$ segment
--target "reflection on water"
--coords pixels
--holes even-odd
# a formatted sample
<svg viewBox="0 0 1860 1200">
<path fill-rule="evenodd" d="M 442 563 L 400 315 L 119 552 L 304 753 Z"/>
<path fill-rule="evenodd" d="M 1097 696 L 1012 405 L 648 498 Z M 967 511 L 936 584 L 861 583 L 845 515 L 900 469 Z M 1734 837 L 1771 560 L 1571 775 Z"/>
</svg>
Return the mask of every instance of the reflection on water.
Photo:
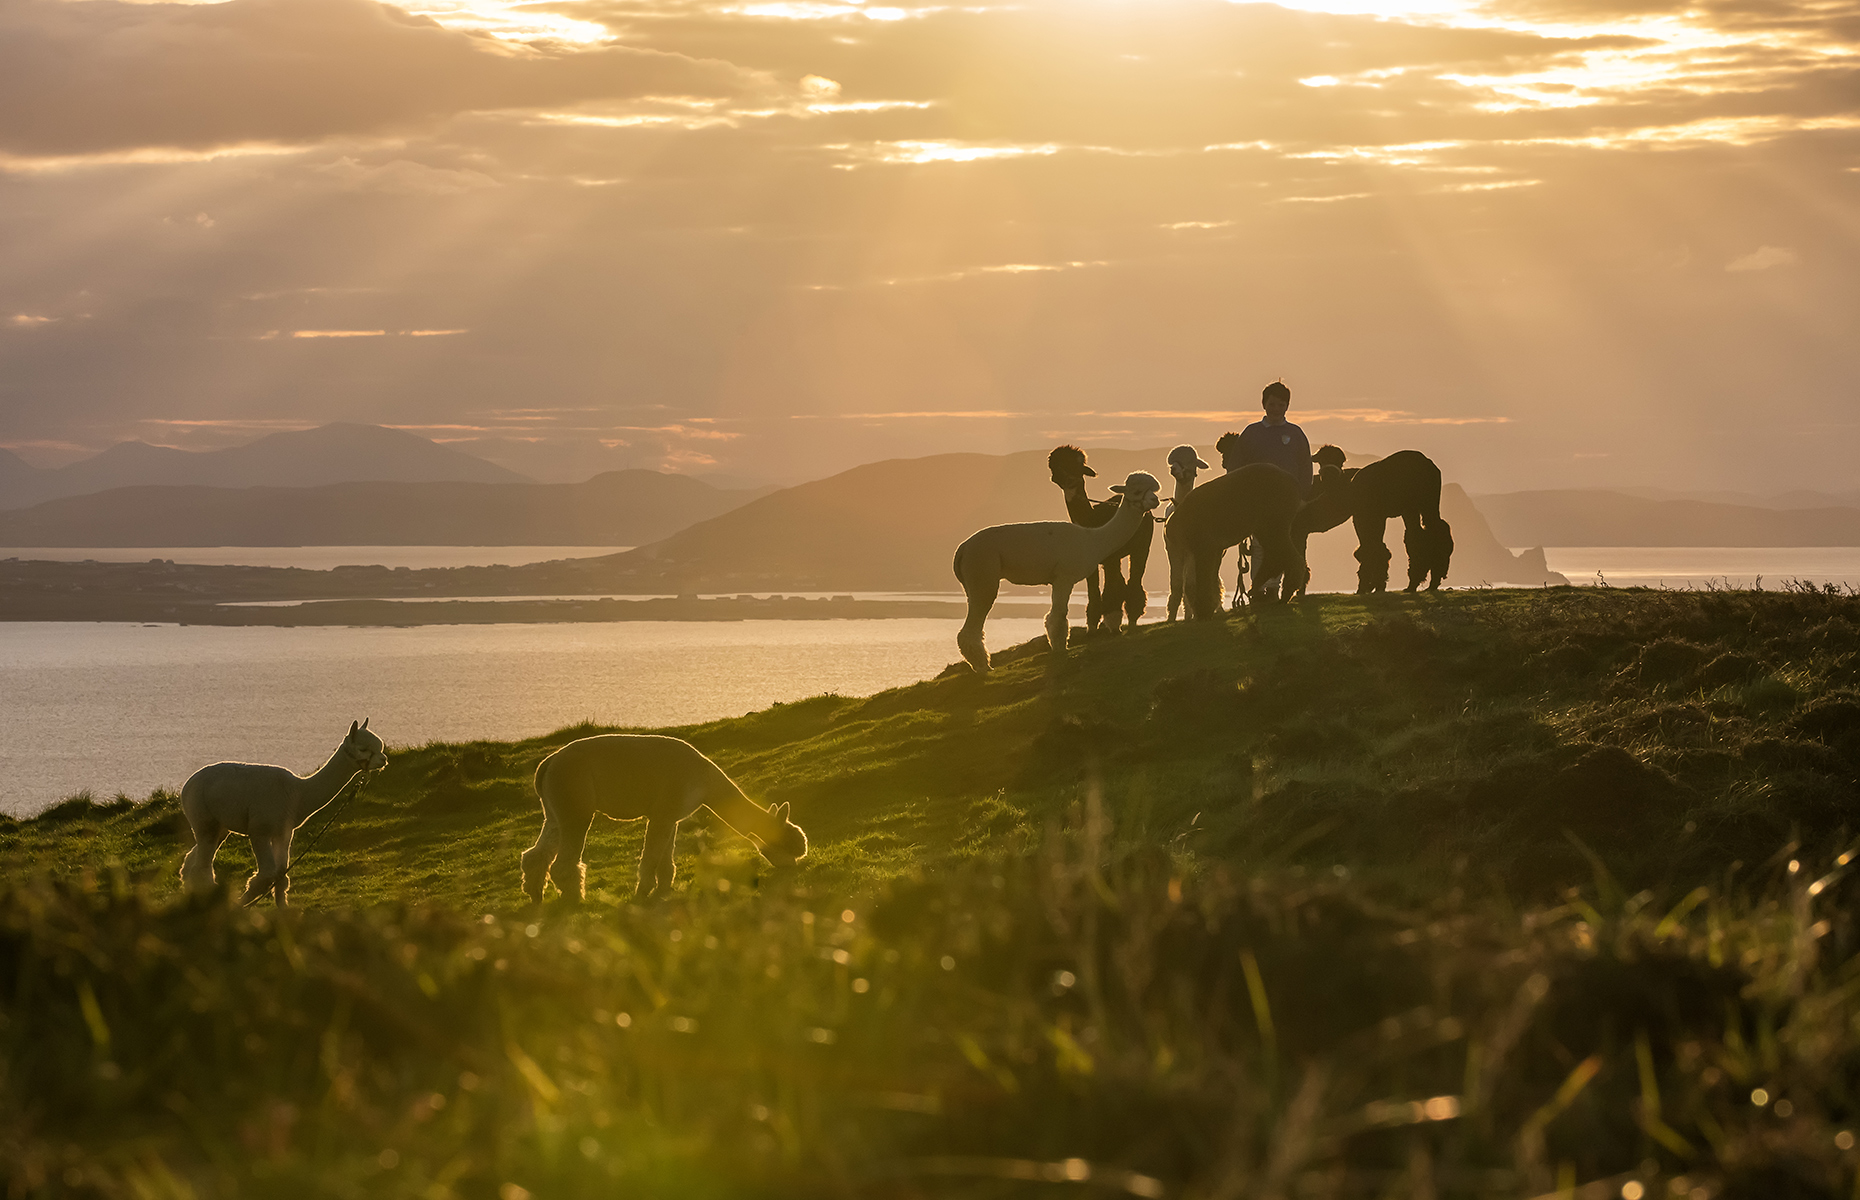
<svg viewBox="0 0 1860 1200">
<path fill-rule="evenodd" d="M 0 811 L 26 814 L 87 787 L 101 799 L 120 791 L 141 799 L 157 786 L 176 787 L 199 766 L 223 759 L 273 762 L 307 773 L 328 758 L 351 720 L 367 716 L 390 745 L 416 745 L 432 740 L 533 737 L 585 719 L 607 724 L 666 726 L 711 720 L 827 692 L 861 696 L 933 676 L 957 658 L 954 619 L 822 621 L 648 622 L 373 628 L 224 628 L 82 623 L 0 623 Z M 1001 649 L 1042 634 L 1039 619 L 997 618 L 988 623 L 989 645 Z"/>
<path fill-rule="evenodd" d="M 1778 589 L 1787 579 L 1860 587 L 1860 547 L 1545 547 L 1549 569 L 1565 574 L 1574 585 L 1596 584 L 1599 580 L 1616 587 L 1636 586 L 1678 588 L 1737 587 Z"/>
<path fill-rule="evenodd" d="M 503 565 L 514 566 L 565 559 L 597 557 L 622 552 L 632 547 L 568 546 L 417 546 L 195 547 L 91 548 L 0 547 L 0 560 L 14 557 L 34 561 L 147 562 L 154 559 L 170 560 L 178 564 L 289 567 L 322 570 L 348 565 L 424 568 Z"/>
</svg>

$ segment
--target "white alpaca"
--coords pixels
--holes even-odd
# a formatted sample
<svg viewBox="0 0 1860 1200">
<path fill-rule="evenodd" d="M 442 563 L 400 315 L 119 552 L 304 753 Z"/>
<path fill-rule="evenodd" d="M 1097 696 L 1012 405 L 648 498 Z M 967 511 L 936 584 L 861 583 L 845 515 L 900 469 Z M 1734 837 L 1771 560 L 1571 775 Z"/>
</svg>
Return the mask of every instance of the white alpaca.
<svg viewBox="0 0 1860 1200">
<path fill-rule="evenodd" d="M 670 890 L 674 875 L 674 845 L 679 822 L 705 806 L 735 831 L 753 839 L 765 860 L 784 867 L 807 855 L 807 835 L 790 821 L 787 802 L 766 810 L 749 799 L 722 769 L 686 741 L 661 735 L 608 734 L 575 740 L 541 760 L 534 781 L 545 818 L 537 843 L 520 856 L 524 892 L 536 903 L 543 899 L 545 873 L 566 898 L 584 899 L 586 869 L 581 857 L 594 813 L 621 820 L 648 820 L 635 894 L 657 896 Z"/>
<path fill-rule="evenodd" d="M 1148 472 L 1135 472 L 1112 491 L 1120 494 L 1119 507 L 1108 523 L 1094 528 L 1063 522 L 1032 522 L 993 526 L 974 533 L 957 548 L 953 566 L 968 600 L 968 615 L 956 639 L 960 653 L 978 674 L 988 674 L 990 665 L 983 634 L 984 621 L 997 596 L 1000 580 L 1023 585 L 1050 585 L 1051 605 L 1045 624 L 1050 649 L 1056 655 L 1065 653 L 1070 596 L 1075 585 L 1096 569 L 1097 564 L 1130 539 L 1139 522 L 1146 521 L 1158 502 L 1159 481 Z"/>
<path fill-rule="evenodd" d="M 194 835 L 194 844 L 183 861 L 180 874 L 184 892 L 210 891 L 217 883 L 213 858 L 230 832 L 250 838 L 257 866 L 242 898 L 247 904 L 271 890 L 279 907 L 287 903 L 293 832 L 332 800 L 359 772 L 382 770 L 387 764 L 383 743 L 363 722 L 352 727 L 330 759 L 313 774 L 303 778 L 280 766 L 222 762 L 201 768 L 186 781 L 181 792 L 181 807 Z"/>
<path fill-rule="evenodd" d="M 1170 471 L 1176 482 L 1175 493 L 1165 513 L 1165 519 L 1173 513 L 1175 505 L 1194 488 L 1198 470 L 1207 469 L 1208 464 L 1200 459 L 1193 446 L 1184 444 L 1173 448 L 1167 456 Z M 1167 621 L 1175 622 L 1184 601 L 1185 589 L 1192 584 L 1192 556 L 1177 543 L 1171 543 L 1165 536 L 1165 549 L 1169 560 L 1170 590 L 1167 612 Z"/>
</svg>

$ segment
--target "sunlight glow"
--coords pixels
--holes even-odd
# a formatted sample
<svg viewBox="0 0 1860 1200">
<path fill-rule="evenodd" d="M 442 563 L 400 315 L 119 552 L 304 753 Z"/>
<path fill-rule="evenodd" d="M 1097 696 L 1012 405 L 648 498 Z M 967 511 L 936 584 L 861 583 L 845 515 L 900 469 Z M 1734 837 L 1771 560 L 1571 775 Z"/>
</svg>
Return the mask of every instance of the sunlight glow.
<svg viewBox="0 0 1860 1200">
<path fill-rule="evenodd" d="M 502 0 L 421 0 L 417 3 L 402 6 L 410 13 L 428 18 L 450 29 L 484 33 L 502 40 L 514 42 L 560 42 L 581 45 L 591 45 L 614 40 L 606 26 L 596 22 L 577 20 L 554 13 L 539 11 L 527 4 Z"/>
</svg>

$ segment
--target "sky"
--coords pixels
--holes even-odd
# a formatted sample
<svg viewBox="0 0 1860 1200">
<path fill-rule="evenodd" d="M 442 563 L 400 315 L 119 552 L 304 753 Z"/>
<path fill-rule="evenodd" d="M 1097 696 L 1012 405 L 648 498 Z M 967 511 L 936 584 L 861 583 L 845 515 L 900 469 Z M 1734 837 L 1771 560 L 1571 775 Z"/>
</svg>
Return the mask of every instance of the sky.
<svg viewBox="0 0 1860 1200">
<path fill-rule="evenodd" d="M 409 0 L 231 0 L 210 4 L 0 0 L 0 444 L 39 466 L 66 462 L 127 439 L 204 450 L 337 420 L 402 427 L 546 480 L 638 466 L 788 483 L 883 458 L 1056 445 L 1201 446 L 1257 417 L 1261 387 L 1283 377 L 1309 438 L 1372 454 L 1418 447 L 1473 491 L 1618 485 L 1759 490 L 1852 488 L 1860 438 L 1860 0 L 1283 0 L 1044 0 L 882 4 L 874 0 Z"/>
</svg>

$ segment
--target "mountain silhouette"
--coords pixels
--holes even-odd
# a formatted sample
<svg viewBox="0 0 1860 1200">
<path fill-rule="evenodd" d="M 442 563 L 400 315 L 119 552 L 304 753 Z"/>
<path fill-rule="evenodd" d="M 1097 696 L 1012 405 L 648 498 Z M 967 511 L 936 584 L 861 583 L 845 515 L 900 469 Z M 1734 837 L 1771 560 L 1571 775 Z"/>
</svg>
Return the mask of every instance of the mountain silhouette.
<svg viewBox="0 0 1860 1200">
<path fill-rule="evenodd" d="M 1574 489 L 1521 492 L 1480 496 L 1477 502 L 1501 540 L 1510 545 L 1584 546 L 1754 546 L 1773 547 L 1860 546 L 1860 507 L 1779 508 L 1715 503 L 1686 499 L 1650 499 L 1613 491 Z"/>
<path fill-rule="evenodd" d="M 954 454 L 873 462 L 825 479 L 780 490 L 608 561 L 632 591 L 895 590 L 957 591 L 950 564 L 954 548 L 974 530 L 999 523 L 1067 519 L 1062 494 L 1050 481 L 1044 449 L 1006 455 Z M 1567 583 L 1566 578 L 1546 570 L 1541 552 L 1514 555 L 1493 538 L 1483 519 L 1457 484 L 1442 489 L 1442 513 L 1452 525 L 1457 546 L 1450 580 L 1458 585 Z M 1310 539 L 1314 590 L 1354 590 L 1356 569 L 1354 532 L 1348 526 Z M 1108 487 L 1136 469 L 1163 475 L 1167 448 L 1140 451 L 1093 449 L 1089 461 L 1098 474 L 1088 489 L 1094 497 L 1109 496 Z M 1144 576 L 1154 616 L 1168 590 L 1167 562 L 1158 539 Z M 1371 460 L 1366 456 L 1352 456 L 1352 466 Z"/>
<path fill-rule="evenodd" d="M 769 490 L 725 490 L 686 476 L 645 470 L 608 472 L 579 484 L 414 482 L 339 483 L 316 487 L 252 487 L 138 486 L 55 500 L 0 514 L 0 545 L 98 547 L 365 545 L 637 545 L 663 538 L 696 521 L 714 517 Z"/>
<path fill-rule="evenodd" d="M 133 486 L 165 485 L 237 488 L 260 486 L 306 487 L 362 481 L 516 483 L 528 477 L 408 432 L 367 424 L 333 423 L 312 429 L 275 433 L 245 445 L 214 451 L 188 451 L 136 442 L 120 443 L 90 458 L 55 468 L 34 468 L 10 454 L 11 463 L 0 461 L 0 509 L 17 509 L 49 500 Z"/>
</svg>

